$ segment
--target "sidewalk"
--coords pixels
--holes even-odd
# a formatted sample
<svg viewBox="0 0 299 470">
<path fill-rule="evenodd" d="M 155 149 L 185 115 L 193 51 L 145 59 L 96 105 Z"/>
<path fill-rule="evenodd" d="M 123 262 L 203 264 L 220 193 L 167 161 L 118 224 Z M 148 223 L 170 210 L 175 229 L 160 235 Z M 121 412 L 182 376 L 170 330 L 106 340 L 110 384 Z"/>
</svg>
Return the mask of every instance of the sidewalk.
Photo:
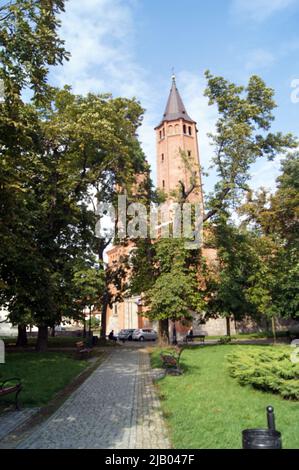
<svg viewBox="0 0 299 470">
<path fill-rule="evenodd" d="M 76 449 L 93 448 L 116 449 L 136 449 L 140 448 L 157 449 L 166 449 L 170 446 L 158 399 L 153 385 L 148 353 L 143 349 L 116 348 L 106 359 L 74 393 L 70 396 L 56 412 L 41 425 L 36 428 L 19 444 L 17 448 L 54 449 Z"/>
</svg>

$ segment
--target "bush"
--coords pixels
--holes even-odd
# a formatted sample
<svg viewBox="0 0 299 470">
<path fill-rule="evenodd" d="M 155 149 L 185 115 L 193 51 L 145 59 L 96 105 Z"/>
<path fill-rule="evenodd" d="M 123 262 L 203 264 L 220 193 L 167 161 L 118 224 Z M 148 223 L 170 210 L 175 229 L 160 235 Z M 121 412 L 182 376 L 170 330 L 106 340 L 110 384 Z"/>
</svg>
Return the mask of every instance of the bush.
<svg viewBox="0 0 299 470">
<path fill-rule="evenodd" d="M 241 351 L 238 351 L 228 356 L 228 360 L 230 361 L 229 370 L 231 376 L 238 379 L 239 383 L 243 385 L 249 384 L 256 388 L 267 391 L 280 394 L 284 399 L 294 399 L 299 400 L 299 363 L 292 363 L 290 357 L 292 350 L 288 347 L 265 347 L 252 349 L 247 347 Z"/>
<path fill-rule="evenodd" d="M 221 344 L 227 344 L 231 343 L 232 339 L 231 336 L 225 335 L 227 336 L 224 336 L 220 337 L 219 342 Z"/>
</svg>

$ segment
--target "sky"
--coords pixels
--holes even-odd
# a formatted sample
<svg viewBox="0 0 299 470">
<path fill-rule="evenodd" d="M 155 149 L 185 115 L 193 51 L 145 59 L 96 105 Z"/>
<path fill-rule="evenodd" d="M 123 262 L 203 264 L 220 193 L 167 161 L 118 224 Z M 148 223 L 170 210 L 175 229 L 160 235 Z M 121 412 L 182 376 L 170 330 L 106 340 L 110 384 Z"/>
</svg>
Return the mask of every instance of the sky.
<svg viewBox="0 0 299 470">
<path fill-rule="evenodd" d="M 204 70 L 209 69 L 214 75 L 220 75 L 239 84 L 245 84 L 252 74 L 258 74 L 275 90 L 278 107 L 275 111 L 276 119 L 272 129 L 287 132 L 292 132 L 299 137 L 299 0 L 178 0 L 67 0 L 66 11 L 61 16 L 62 27 L 60 33 L 71 56 L 70 61 L 51 71 L 50 82 L 57 85 L 71 84 L 75 93 L 95 92 L 100 93 L 110 92 L 115 96 L 136 97 L 145 109 L 144 121 L 139 134 L 145 154 L 152 168 L 152 177 L 155 183 L 156 173 L 155 135 L 154 128 L 162 118 L 171 84 L 171 76 L 174 69 L 178 88 L 190 116 L 197 121 L 201 164 L 206 171 L 210 167 L 213 151 L 206 133 L 212 132 L 217 118 L 217 109 L 209 106 L 203 94 L 205 87 Z M 261 161 L 252 168 L 251 186 L 256 189 L 262 186 L 273 190 L 280 166 L 280 158 L 272 162 Z M 215 176 L 212 170 L 209 176 L 204 178 L 204 192 L 209 193 L 215 183 Z"/>
</svg>

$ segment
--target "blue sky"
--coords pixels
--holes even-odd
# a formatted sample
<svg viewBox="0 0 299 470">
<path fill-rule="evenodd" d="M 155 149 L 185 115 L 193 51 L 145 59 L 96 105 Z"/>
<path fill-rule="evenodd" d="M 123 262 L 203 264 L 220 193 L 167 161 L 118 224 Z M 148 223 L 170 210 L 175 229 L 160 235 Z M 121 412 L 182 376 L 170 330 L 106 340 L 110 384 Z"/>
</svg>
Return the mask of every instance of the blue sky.
<svg viewBox="0 0 299 470">
<path fill-rule="evenodd" d="M 152 176 L 155 181 L 155 141 L 154 126 L 159 122 L 165 106 L 171 83 L 172 67 L 177 77 L 177 84 L 189 114 L 198 122 L 201 162 L 206 170 L 209 166 L 212 153 L 206 134 L 212 131 L 217 116 L 215 108 L 209 107 L 203 95 L 205 84 L 203 73 L 206 69 L 239 83 L 245 83 L 251 74 L 261 75 L 269 85 L 275 88 L 278 107 L 273 129 L 292 132 L 299 136 L 299 104 L 291 101 L 292 81 L 299 78 L 299 0 L 213 0 L 207 1 L 191 0 L 83 0 L 67 0 L 66 13 L 61 16 L 62 24 L 61 36 L 66 40 L 66 47 L 72 54 L 71 60 L 61 68 L 55 68 L 51 74 L 51 82 L 58 85 L 71 84 L 76 93 L 97 92 L 111 92 L 116 96 L 137 97 L 146 110 L 143 126 L 139 132 L 144 150 L 153 170 Z M 252 187 L 262 186 L 273 188 L 280 165 L 279 160 L 272 162 L 261 162 L 252 168 Z M 204 181 L 206 193 L 212 189 L 215 179 L 212 172 Z"/>
</svg>

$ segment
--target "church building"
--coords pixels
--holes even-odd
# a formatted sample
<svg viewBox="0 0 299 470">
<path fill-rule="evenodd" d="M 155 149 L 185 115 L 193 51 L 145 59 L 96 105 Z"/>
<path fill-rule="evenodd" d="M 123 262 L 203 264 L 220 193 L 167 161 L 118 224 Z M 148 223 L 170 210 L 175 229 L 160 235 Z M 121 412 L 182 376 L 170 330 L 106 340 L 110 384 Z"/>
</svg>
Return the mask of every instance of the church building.
<svg viewBox="0 0 299 470">
<path fill-rule="evenodd" d="M 187 193 L 192 178 L 195 183 L 194 188 L 187 197 L 186 202 L 203 204 L 203 199 L 198 138 L 198 131 L 196 123 L 188 114 L 177 87 L 175 76 L 173 76 L 170 92 L 162 119 L 155 129 L 156 136 L 157 188 L 168 195 L 168 202 L 171 202 L 172 195 L 181 185 Z M 150 322 L 142 313 L 142 307 L 140 303 L 140 297 L 128 298 L 121 302 L 114 303 L 113 308 L 108 308 L 107 317 L 107 331 L 112 330 L 116 333 L 125 328 L 141 328 L 152 327 L 157 328 L 157 322 Z M 194 317 L 193 331 L 202 330 L 207 334 L 225 334 L 226 328 L 225 318 L 208 320 L 204 325 L 197 324 Z M 128 247 L 116 246 L 112 247 L 107 253 L 108 257 L 108 265 L 112 265 L 118 261 L 125 250 L 127 254 L 133 247 L 130 243 Z M 204 249 L 203 253 L 209 263 L 214 263 L 216 255 L 214 249 Z M 188 327 L 177 325 L 178 336 L 185 335 Z M 232 335 L 235 330 L 232 323 L 231 328 Z"/>
</svg>

